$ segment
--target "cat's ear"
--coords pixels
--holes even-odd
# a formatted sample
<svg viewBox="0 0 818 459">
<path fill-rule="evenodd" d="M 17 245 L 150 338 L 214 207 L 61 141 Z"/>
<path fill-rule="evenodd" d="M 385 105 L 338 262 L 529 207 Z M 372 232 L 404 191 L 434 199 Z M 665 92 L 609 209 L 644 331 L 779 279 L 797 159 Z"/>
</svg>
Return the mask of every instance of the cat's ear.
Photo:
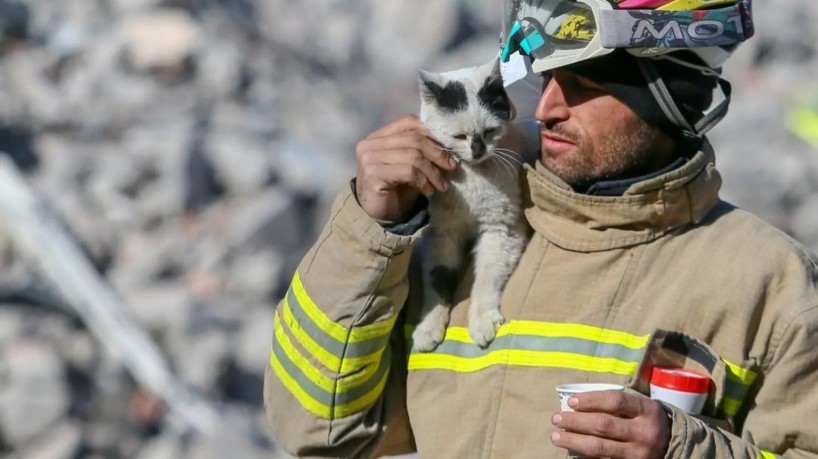
<svg viewBox="0 0 818 459">
<path fill-rule="evenodd" d="M 448 112 L 454 112 L 466 109 L 468 106 L 468 98 L 466 89 L 462 82 L 454 80 L 450 80 L 443 75 L 420 71 L 420 87 L 422 100 L 426 103 L 435 106 L 439 109 Z"/>
<path fill-rule="evenodd" d="M 490 67 L 490 68 L 484 84 L 484 86 L 491 86 L 495 88 L 504 88 L 501 70 L 501 66 L 499 58 L 494 60 L 485 66 Z"/>
<path fill-rule="evenodd" d="M 426 102 L 433 102 L 437 100 L 437 96 L 441 93 L 443 89 L 439 82 L 440 78 L 437 74 L 430 72 L 419 70 L 418 73 L 418 80 L 421 96 Z"/>
<path fill-rule="evenodd" d="M 504 86 L 500 69 L 500 63 L 498 59 L 486 65 L 485 67 L 492 66 L 478 93 L 478 98 L 483 105 L 490 109 L 493 114 L 502 120 L 507 121 L 513 118 L 514 112 L 512 105 Z"/>
</svg>

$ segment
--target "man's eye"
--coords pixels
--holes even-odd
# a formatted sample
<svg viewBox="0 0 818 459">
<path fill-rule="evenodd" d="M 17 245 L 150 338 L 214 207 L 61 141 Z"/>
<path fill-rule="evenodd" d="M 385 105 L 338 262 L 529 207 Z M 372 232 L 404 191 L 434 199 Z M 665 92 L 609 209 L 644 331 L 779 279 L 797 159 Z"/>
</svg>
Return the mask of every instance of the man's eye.
<svg viewBox="0 0 818 459">
<path fill-rule="evenodd" d="M 467 138 L 468 137 L 464 134 L 459 134 L 452 136 L 457 140 L 466 140 Z"/>
</svg>

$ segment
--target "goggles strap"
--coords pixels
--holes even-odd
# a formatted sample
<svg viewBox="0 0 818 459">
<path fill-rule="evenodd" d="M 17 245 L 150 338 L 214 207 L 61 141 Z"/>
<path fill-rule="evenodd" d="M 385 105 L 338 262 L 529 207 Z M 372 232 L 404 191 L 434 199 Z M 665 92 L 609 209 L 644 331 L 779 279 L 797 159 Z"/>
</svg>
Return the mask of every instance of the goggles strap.
<svg viewBox="0 0 818 459">
<path fill-rule="evenodd" d="M 741 0 L 733 6 L 713 9 L 689 11 L 643 10 L 625 9 L 602 10 L 599 17 L 602 46 L 606 48 L 646 48 L 646 54 L 657 54 L 653 49 L 711 47 L 737 44 L 750 38 L 754 32 L 750 11 L 751 0 Z"/>
</svg>

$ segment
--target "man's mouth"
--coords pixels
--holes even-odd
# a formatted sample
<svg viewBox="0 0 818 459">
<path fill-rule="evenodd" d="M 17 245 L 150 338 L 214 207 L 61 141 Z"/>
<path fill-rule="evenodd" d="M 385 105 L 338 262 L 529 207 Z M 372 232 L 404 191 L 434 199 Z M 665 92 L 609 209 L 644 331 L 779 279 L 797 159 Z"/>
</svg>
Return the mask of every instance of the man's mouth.
<svg viewBox="0 0 818 459">
<path fill-rule="evenodd" d="M 555 134 L 551 132 L 543 131 L 541 133 L 541 141 L 543 150 L 556 151 L 554 152 L 563 151 L 575 147 L 575 143 L 566 137 Z"/>
</svg>

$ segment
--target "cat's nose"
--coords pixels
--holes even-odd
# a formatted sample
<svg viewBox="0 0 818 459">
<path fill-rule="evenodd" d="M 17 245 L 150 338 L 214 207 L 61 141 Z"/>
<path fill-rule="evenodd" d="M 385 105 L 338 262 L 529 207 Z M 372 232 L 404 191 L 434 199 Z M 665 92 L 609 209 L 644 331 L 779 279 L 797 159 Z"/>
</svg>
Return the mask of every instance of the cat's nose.
<svg viewBox="0 0 818 459">
<path fill-rule="evenodd" d="M 482 140 L 476 138 L 471 141 L 471 147 L 472 157 L 475 159 L 479 159 L 486 154 L 486 147 Z"/>
</svg>

